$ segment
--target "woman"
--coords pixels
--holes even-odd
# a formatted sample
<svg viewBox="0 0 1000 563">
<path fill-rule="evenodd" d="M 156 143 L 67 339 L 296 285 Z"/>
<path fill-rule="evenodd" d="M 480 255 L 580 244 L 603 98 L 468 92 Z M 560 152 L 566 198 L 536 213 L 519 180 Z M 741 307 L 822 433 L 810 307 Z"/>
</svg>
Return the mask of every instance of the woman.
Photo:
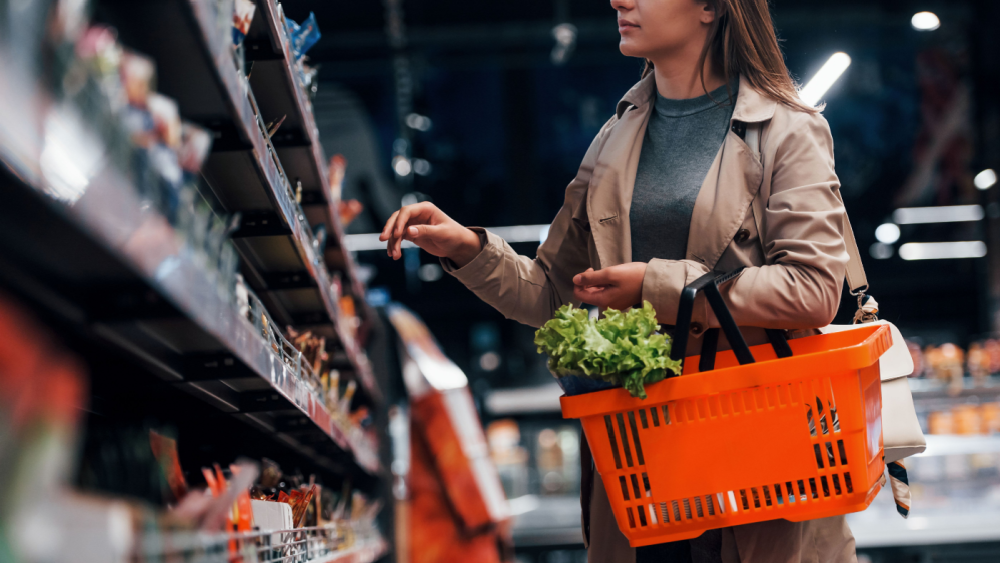
<svg viewBox="0 0 1000 563">
<path fill-rule="evenodd" d="M 726 272 L 745 266 L 741 275 L 721 289 L 738 325 L 750 344 L 766 342 L 763 329 L 811 329 L 829 324 L 837 311 L 847 259 L 844 237 L 845 213 L 834 168 L 832 139 L 825 119 L 800 101 L 780 53 L 766 0 L 610 0 L 618 15 L 622 54 L 647 59 L 642 80 L 627 93 L 591 145 L 535 260 L 519 256 L 500 238 L 480 228 L 464 228 L 428 202 L 404 207 L 390 218 L 381 235 L 392 257 L 399 259 L 401 240 L 408 240 L 441 259 L 445 269 L 507 317 L 539 327 L 564 303 L 584 303 L 621 309 L 649 300 L 663 325 L 674 324 L 681 288 L 709 271 Z M 796 524 L 779 520 L 706 532 L 695 540 L 632 550 L 616 525 L 599 474 L 596 478 L 586 455 L 582 491 L 584 535 L 591 562 L 672 561 L 776 562 L 856 562 L 853 537 L 842 516 Z M 700 296 L 692 320 L 688 354 L 697 353 L 704 329 L 720 326 Z M 759 153 L 750 148 L 743 137 L 748 130 L 759 136 Z"/>
</svg>

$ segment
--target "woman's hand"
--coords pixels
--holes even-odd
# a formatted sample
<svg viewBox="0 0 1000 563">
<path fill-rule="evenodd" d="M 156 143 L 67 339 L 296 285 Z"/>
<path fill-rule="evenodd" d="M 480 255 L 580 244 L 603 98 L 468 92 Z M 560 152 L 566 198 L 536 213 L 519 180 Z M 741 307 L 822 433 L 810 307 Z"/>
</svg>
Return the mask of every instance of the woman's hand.
<svg viewBox="0 0 1000 563">
<path fill-rule="evenodd" d="M 622 310 L 640 303 L 642 299 L 642 286 L 647 264 L 643 262 L 635 262 L 610 267 L 597 271 L 590 269 L 574 277 L 574 297 L 582 302 L 602 308 L 610 308 Z"/>
<path fill-rule="evenodd" d="M 387 241 L 387 254 L 397 261 L 402 256 L 401 245 L 403 240 L 410 241 L 434 256 L 448 258 L 461 268 L 473 260 L 481 250 L 481 242 L 478 234 L 454 221 L 429 201 L 402 207 L 390 217 L 379 237 L 379 241 Z"/>
</svg>

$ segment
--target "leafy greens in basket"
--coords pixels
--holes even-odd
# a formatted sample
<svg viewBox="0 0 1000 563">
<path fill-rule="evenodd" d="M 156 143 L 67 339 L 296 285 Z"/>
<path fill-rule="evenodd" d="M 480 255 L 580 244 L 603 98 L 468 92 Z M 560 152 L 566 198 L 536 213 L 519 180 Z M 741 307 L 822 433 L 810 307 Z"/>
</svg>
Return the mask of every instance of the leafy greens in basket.
<svg viewBox="0 0 1000 563">
<path fill-rule="evenodd" d="M 538 352 L 549 354 L 548 366 L 551 372 L 558 377 L 570 375 L 582 376 L 622 385 L 633 396 L 646 399 L 645 385 L 662 380 L 666 377 L 680 374 L 681 362 L 670 358 L 671 338 L 667 335 L 656 333 L 658 326 L 653 306 L 647 300 L 641 308 L 634 308 L 625 312 L 608 309 L 600 319 L 589 318 L 588 311 L 568 304 L 559 308 L 552 319 L 536 331 L 534 342 L 538 347 Z"/>
</svg>

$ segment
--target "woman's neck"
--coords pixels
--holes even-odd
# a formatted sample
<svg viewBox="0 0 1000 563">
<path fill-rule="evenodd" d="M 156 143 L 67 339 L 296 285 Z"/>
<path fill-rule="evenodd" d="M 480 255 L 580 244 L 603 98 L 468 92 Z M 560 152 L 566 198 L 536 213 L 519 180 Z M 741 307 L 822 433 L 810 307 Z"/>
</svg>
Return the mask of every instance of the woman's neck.
<svg viewBox="0 0 1000 563">
<path fill-rule="evenodd" d="M 689 99 L 699 97 L 724 85 L 726 80 L 713 63 L 711 56 L 706 57 L 703 68 L 704 74 L 704 88 L 698 66 L 701 53 L 699 48 L 697 53 L 687 52 L 665 55 L 656 59 L 651 59 L 654 65 L 654 77 L 658 93 L 665 98 L 672 99 Z"/>
</svg>

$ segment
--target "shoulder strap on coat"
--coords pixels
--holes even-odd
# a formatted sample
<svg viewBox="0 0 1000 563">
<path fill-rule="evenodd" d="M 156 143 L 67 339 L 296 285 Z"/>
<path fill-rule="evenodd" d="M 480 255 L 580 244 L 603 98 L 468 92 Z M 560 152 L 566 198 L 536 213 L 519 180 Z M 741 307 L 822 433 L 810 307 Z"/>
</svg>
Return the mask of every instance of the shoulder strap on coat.
<svg viewBox="0 0 1000 563">
<path fill-rule="evenodd" d="M 845 210 L 844 240 L 849 256 L 846 271 L 846 277 L 850 292 L 854 295 L 865 292 L 868 288 L 868 283 L 855 236 L 848 217 Z M 756 160 L 761 160 L 760 146 L 761 134 L 763 127 L 763 122 L 745 123 L 744 140 Z M 762 233 L 760 221 L 763 215 L 760 206 L 759 198 L 755 197 L 753 203 L 753 210 L 758 233 Z M 842 197 L 838 189 L 837 195 L 843 205 Z"/>
</svg>

